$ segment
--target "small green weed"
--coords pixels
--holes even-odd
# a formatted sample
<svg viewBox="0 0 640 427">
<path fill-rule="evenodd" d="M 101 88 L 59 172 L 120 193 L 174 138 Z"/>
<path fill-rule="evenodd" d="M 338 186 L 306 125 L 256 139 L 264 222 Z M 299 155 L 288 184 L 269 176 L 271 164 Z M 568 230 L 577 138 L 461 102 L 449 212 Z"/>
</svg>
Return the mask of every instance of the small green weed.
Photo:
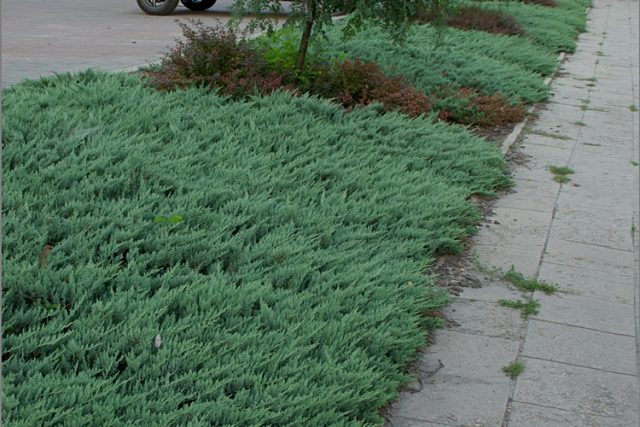
<svg viewBox="0 0 640 427">
<path fill-rule="evenodd" d="M 585 86 L 590 87 L 595 87 L 595 84 L 593 83 L 587 83 L 587 85 Z"/>
<path fill-rule="evenodd" d="M 631 228 L 631 235 L 634 236 L 637 231 L 637 228 L 635 224 L 636 223 L 632 223 Z"/>
<path fill-rule="evenodd" d="M 574 122 L 575 125 L 580 126 L 586 126 L 586 123 L 585 123 L 581 121 L 578 121 Z"/>
<path fill-rule="evenodd" d="M 516 271 L 512 265 L 512 268 L 504 274 L 504 278 L 507 280 L 519 289 L 524 291 L 528 291 L 532 292 L 538 290 L 548 295 L 550 295 L 554 293 L 558 290 L 558 286 L 534 279 L 528 278 L 530 279 L 525 278 L 521 273 Z"/>
<path fill-rule="evenodd" d="M 534 315 L 539 313 L 539 309 L 540 305 L 538 301 L 532 300 L 509 300 L 503 299 L 498 301 L 499 305 L 510 308 L 515 309 L 521 310 L 521 314 L 523 318 L 526 318 L 530 315 Z"/>
<path fill-rule="evenodd" d="M 566 166 L 550 166 L 549 171 L 554 175 L 553 179 L 557 182 L 562 184 L 566 183 L 570 181 L 569 175 L 573 174 L 576 171 Z"/>
<path fill-rule="evenodd" d="M 591 143 L 586 142 L 582 143 L 583 145 L 592 146 L 602 146 L 602 144 L 595 143 Z"/>
<path fill-rule="evenodd" d="M 633 166 L 637 166 L 640 164 L 636 161 L 631 160 L 630 162 Z"/>
<path fill-rule="evenodd" d="M 183 221 L 183 217 L 180 215 L 173 215 L 169 217 L 165 217 L 159 215 L 154 217 L 154 222 L 159 224 L 164 223 L 168 223 L 177 224 Z"/>
<path fill-rule="evenodd" d="M 502 368 L 502 370 L 506 375 L 512 379 L 514 379 L 518 377 L 524 370 L 524 365 L 525 364 L 520 361 L 515 361 Z"/>
<path fill-rule="evenodd" d="M 631 106 L 630 104 L 629 110 L 633 112 L 637 112 L 638 110 L 638 109 L 633 103 Z"/>
</svg>

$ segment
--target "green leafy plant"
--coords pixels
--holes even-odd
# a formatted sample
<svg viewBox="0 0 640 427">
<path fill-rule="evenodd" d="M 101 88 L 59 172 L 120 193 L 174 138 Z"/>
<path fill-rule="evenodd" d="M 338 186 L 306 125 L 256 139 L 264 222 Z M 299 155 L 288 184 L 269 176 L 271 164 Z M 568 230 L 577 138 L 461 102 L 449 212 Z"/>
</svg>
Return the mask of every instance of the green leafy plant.
<svg viewBox="0 0 640 427">
<path fill-rule="evenodd" d="M 538 301 L 532 300 L 512 300 L 502 299 L 498 301 L 499 305 L 510 308 L 514 309 L 521 310 L 521 314 L 523 318 L 527 318 L 528 316 L 538 314 L 540 305 Z"/>
<path fill-rule="evenodd" d="M 519 361 L 515 361 L 502 368 L 502 370 L 506 375 L 512 379 L 516 378 L 523 372 L 525 367 L 523 362 Z"/>
<path fill-rule="evenodd" d="M 511 269 L 503 274 L 504 278 L 519 289 L 525 291 L 532 292 L 537 290 L 549 295 L 553 294 L 558 290 L 558 286 L 556 285 L 530 278 L 526 278 L 512 266 Z"/>
<path fill-rule="evenodd" d="M 570 181 L 569 175 L 573 174 L 576 171 L 566 166 L 557 166 L 551 165 L 553 166 L 549 166 L 549 170 L 554 176 L 554 180 L 559 183 L 566 183 Z"/>
<path fill-rule="evenodd" d="M 390 39 L 396 42 L 405 41 L 408 30 L 412 22 L 411 18 L 421 10 L 430 10 L 437 14 L 448 7 L 449 0 L 408 0 L 401 2 L 380 2 L 376 0 L 362 0 L 345 2 L 344 0 L 296 0 L 291 2 L 288 24 L 297 26 L 302 31 L 298 44 L 295 65 L 296 70 L 301 71 L 305 68 L 309 46 L 317 35 L 323 36 L 326 30 L 334 25 L 333 16 L 339 13 L 349 12 L 345 19 L 342 34 L 344 38 L 352 36 L 364 28 L 376 23 L 382 26 Z M 244 17 L 251 16 L 248 31 L 258 28 L 274 29 L 278 18 L 261 12 L 267 10 L 278 12 L 283 12 L 282 0 L 236 0 L 233 6 L 234 18 L 231 22 L 231 26 L 239 26 Z"/>
<path fill-rule="evenodd" d="M 159 224 L 166 223 L 177 224 L 183 221 L 183 217 L 180 215 L 173 215 L 169 217 L 161 216 L 155 216 L 154 218 L 154 222 Z"/>
</svg>

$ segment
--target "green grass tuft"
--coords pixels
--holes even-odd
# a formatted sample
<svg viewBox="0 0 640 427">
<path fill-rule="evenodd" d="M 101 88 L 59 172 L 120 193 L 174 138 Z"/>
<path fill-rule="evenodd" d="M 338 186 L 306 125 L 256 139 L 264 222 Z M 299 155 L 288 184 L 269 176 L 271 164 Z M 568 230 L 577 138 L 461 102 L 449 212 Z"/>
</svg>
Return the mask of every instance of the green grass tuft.
<svg viewBox="0 0 640 427">
<path fill-rule="evenodd" d="M 551 173 L 559 175 L 569 175 L 574 173 L 575 171 L 572 169 L 566 166 L 550 166 L 549 169 Z"/>
<path fill-rule="evenodd" d="M 504 274 L 504 278 L 521 290 L 526 291 L 532 292 L 537 290 L 549 295 L 554 293 L 558 290 L 558 286 L 534 279 L 528 278 L 530 279 L 525 278 L 521 273 L 516 271 L 514 267 L 513 267 Z"/>
<path fill-rule="evenodd" d="M 510 308 L 515 309 L 521 310 L 521 314 L 523 318 L 527 318 L 530 315 L 534 315 L 539 313 L 539 308 L 540 306 L 538 302 L 534 300 L 509 300 L 503 299 L 498 301 L 499 305 Z"/>
<path fill-rule="evenodd" d="M 503 372 L 509 377 L 513 379 L 517 378 L 524 370 L 525 367 L 523 362 L 519 361 L 515 361 L 502 368 Z"/>
</svg>

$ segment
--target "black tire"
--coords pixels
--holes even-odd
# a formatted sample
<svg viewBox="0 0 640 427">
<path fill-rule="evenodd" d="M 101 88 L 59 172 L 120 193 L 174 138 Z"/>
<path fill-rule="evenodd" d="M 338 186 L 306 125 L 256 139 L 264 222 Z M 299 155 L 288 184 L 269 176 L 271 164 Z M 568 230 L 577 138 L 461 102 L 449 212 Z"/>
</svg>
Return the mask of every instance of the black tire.
<svg viewBox="0 0 640 427">
<path fill-rule="evenodd" d="M 213 6 L 216 2 L 216 0 L 181 0 L 182 4 L 189 9 L 195 11 L 203 11 L 208 9 Z"/>
<path fill-rule="evenodd" d="M 150 15 L 169 15 L 174 11 L 178 4 L 179 0 L 136 0 L 139 7 L 146 13 Z"/>
</svg>

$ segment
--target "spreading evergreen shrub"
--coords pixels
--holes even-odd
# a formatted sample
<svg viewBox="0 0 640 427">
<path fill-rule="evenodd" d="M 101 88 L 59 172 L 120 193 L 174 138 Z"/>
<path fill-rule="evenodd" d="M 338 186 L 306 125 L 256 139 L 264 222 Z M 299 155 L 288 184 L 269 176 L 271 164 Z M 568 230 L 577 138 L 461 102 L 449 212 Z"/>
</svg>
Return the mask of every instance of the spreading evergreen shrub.
<svg viewBox="0 0 640 427">
<path fill-rule="evenodd" d="M 561 52 L 574 52 L 576 47 L 576 37 L 586 29 L 586 8 L 590 5 L 590 0 L 557 0 L 557 8 L 511 1 L 481 1 L 482 8 L 500 11 L 514 16 L 524 29 L 527 38 L 540 47 L 554 53 Z M 477 4 L 477 2 L 469 2 L 469 4 Z"/>
<path fill-rule="evenodd" d="M 374 28 L 361 32 L 353 38 L 345 41 L 341 40 L 339 31 L 333 32 L 331 45 L 336 52 L 343 52 L 348 57 L 379 63 L 388 74 L 404 76 L 407 80 L 428 95 L 434 95 L 439 87 L 452 85 L 476 89 L 484 95 L 491 95 L 499 92 L 506 96 L 513 103 L 542 101 L 548 98 L 549 91 L 538 72 L 527 70 L 526 64 L 517 64 L 513 58 L 517 56 L 527 56 L 526 51 L 500 57 L 496 48 L 485 47 L 486 51 L 493 52 L 492 56 L 482 51 L 475 51 L 464 43 L 468 36 L 457 36 L 464 31 L 448 29 L 443 33 L 443 40 L 439 46 L 434 43 L 437 30 L 425 25 L 415 27 L 404 45 L 398 45 L 377 36 L 378 30 Z M 515 38 L 485 34 L 492 39 L 484 39 L 480 35 L 478 44 L 488 45 L 495 38 L 495 43 L 503 47 L 509 46 L 511 42 L 500 42 L 501 38 L 508 40 Z M 547 55 L 540 63 L 547 64 L 555 60 Z M 515 42 L 513 49 L 521 49 L 521 44 Z M 533 49 L 532 55 L 540 57 L 539 52 Z M 484 34 L 479 31 L 473 34 Z"/>
<path fill-rule="evenodd" d="M 490 194 L 508 182 L 500 150 L 460 128 L 394 113 L 379 116 L 372 107 L 349 112 L 331 102 L 281 92 L 237 103 L 200 88 L 161 93 L 142 85 L 136 76 L 88 74 L 50 78 L 13 87 L 3 93 L 3 219 L 4 421 L 11 426 L 60 425 L 235 425 L 347 426 L 383 424 L 379 411 L 408 379 L 405 369 L 438 321 L 427 314 L 447 299 L 425 274 L 434 253 L 461 250 L 460 240 L 472 232 L 479 214 L 467 198 L 474 193 Z"/>
</svg>

